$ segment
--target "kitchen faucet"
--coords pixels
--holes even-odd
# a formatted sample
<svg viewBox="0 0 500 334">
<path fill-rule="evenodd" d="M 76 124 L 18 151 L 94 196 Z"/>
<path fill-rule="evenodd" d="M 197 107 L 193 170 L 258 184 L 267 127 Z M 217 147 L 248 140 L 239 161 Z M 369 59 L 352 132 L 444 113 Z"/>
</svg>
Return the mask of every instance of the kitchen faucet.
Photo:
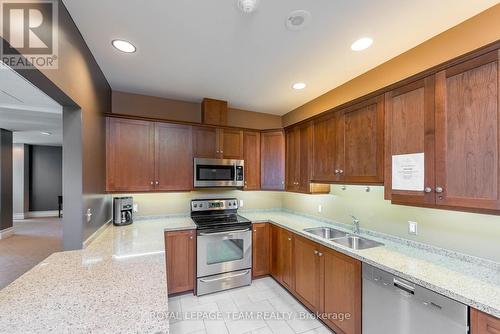
<svg viewBox="0 0 500 334">
<path fill-rule="evenodd" d="M 353 220 L 353 232 L 354 234 L 358 234 L 360 233 L 360 229 L 359 224 L 360 222 L 355 216 L 351 215 L 351 216 Z"/>
</svg>

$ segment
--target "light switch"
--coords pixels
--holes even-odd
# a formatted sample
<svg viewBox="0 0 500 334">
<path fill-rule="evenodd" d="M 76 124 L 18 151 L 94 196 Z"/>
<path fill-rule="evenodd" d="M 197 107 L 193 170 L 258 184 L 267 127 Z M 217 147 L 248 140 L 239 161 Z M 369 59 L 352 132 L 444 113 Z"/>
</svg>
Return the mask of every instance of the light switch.
<svg viewBox="0 0 500 334">
<path fill-rule="evenodd" d="M 318 206 L 318 213 L 322 213 L 322 206 L 320 203 Z"/>
<path fill-rule="evenodd" d="M 244 207 L 244 201 L 242 200 L 239 201 L 239 207 L 241 207 L 239 208 Z"/>
<path fill-rule="evenodd" d="M 138 206 L 137 202 L 136 204 L 135 202 L 133 205 L 133 212 L 135 213 L 139 211 Z"/>
<path fill-rule="evenodd" d="M 408 221 L 408 233 L 411 235 L 417 235 L 418 233 L 417 222 L 412 221 Z"/>
</svg>

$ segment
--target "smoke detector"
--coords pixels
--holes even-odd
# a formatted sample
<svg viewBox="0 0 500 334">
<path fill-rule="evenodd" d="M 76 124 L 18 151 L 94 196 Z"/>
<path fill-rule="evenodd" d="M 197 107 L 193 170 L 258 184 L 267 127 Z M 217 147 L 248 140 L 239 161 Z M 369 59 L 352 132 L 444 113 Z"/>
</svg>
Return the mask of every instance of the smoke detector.
<svg viewBox="0 0 500 334">
<path fill-rule="evenodd" d="M 239 9 L 243 12 L 247 14 L 252 13 L 256 9 L 259 2 L 259 0 L 238 0 L 237 3 Z"/>
<path fill-rule="evenodd" d="M 302 10 L 295 10 L 288 15 L 285 22 L 286 26 L 289 30 L 296 31 L 305 28 L 311 19 L 311 15 L 308 11 Z"/>
</svg>

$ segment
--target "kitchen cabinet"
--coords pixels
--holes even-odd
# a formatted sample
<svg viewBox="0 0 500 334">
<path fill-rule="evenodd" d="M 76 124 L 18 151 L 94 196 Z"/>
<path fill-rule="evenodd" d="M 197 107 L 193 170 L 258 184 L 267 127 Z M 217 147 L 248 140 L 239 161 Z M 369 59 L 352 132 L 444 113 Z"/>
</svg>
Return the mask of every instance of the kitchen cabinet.
<svg viewBox="0 0 500 334">
<path fill-rule="evenodd" d="M 435 147 L 435 180 L 436 202 L 438 206 L 494 210 L 500 210 L 500 190 L 499 131 L 500 117 L 499 94 L 499 51 L 497 50 L 448 68 L 436 74 L 436 95 L 435 116 L 436 122 Z"/>
<path fill-rule="evenodd" d="M 154 190 L 154 179 L 155 175 L 154 162 L 154 158 L 155 132 L 154 123 L 146 121 L 112 118 L 107 118 L 106 149 L 106 167 L 107 171 L 106 180 L 106 187 L 107 191 L 149 191 Z"/>
<path fill-rule="evenodd" d="M 270 227 L 269 223 L 254 223 L 252 227 L 253 228 L 252 239 L 252 275 L 254 278 L 256 277 L 268 275 L 270 272 L 271 242 L 270 237 L 271 239 Z"/>
<path fill-rule="evenodd" d="M 333 112 L 314 120 L 312 130 L 312 140 L 313 144 L 312 151 L 312 172 L 311 179 L 315 182 L 327 182 L 332 183 L 340 180 L 340 176 L 338 172 L 335 172 L 338 167 L 339 163 L 337 163 L 337 141 L 339 121 L 338 113 Z"/>
<path fill-rule="evenodd" d="M 311 173 L 312 157 L 311 153 L 312 149 L 312 138 L 313 130 L 310 123 L 305 123 L 286 130 L 286 190 L 291 192 L 312 193 L 328 193 L 331 187 L 327 184 L 317 184 L 311 183 Z"/>
<path fill-rule="evenodd" d="M 470 317 L 471 325 L 470 323 L 471 330 L 471 334 L 500 334 L 500 319 L 497 318 L 484 313 L 472 308 L 470 310 Z"/>
<path fill-rule="evenodd" d="M 261 181 L 261 190 L 284 190 L 285 186 L 285 143 L 283 131 L 279 130 L 277 131 L 265 131 L 261 132 L 261 171 L 260 175 Z"/>
<path fill-rule="evenodd" d="M 261 180 L 260 176 L 261 170 L 260 166 L 261 164 L 261 160 L 260 133 L 255 131 L 244 131 L 243 136 L 243 157 L 245 165 L 244 166 L 244 173 L 245 181 L 244 190 L 260 190 Z"/>
<path fill-rule="evenodd" d="M 192 189 L 193 185 L 193 161 L 192 146 L 191 142 L 192 138 L 192 133 L 191 126 L 177 124 L 159 123 L 155 123 L 155 190 L 164 191 L 188 191 Z"/>
<path fill-rule="evenodd" d="M 195 257 L 196 237 L 195 230 L 184 230 L 182 231 L 170 231 L 164 233 L 165 241 L 167 279 L 168 293 L 171 294 L 185 292 L 194 290 L 195 274 Z"/>
<path fill-rule="evenodd" d="M 314 242 L 299 236 L 295 236 L 294 241 L 294 271 L 295 281 L 294 290 L 295 294 L 301 301 L 305 305 L 311 310 L 315 312 L 320 312 L 321 308 L 322 280 L 323 271 L 322 258 L 323 255 L 321 246 Z"/>
<path fill-rule="evenodd" d="M 385 99 L 386 106 L 385 115 L 385 198 L 397 204 L 435 204 L 434 184 L 435 180 L 435 168 L 434 164 L 435 158 L 435 124 L 434 115 L 435 83 L 434 76 L 428 77 L 408 84 L 387 93 Z M 419 191 L 405 191 L 392 189 L 392 155 L 414 154 L 415 153 L 424 153 L 424 162 L 425 166 L 424 185 L 428 190 L 427 192 Z"/>
<path fill-rule="evenodd" d="M 293 291 L 293 280 L 294 276 L 293 265 L 293 242 L 294 234 L 284 229 L 271 225 L 271 275 L 281 284 L 291 291 Z"/>
<path fill-rule="evenodd" d="M 188 191 L 192 189 L 193 175 L 191 144 L 191 126 L 178 124 L 158 123 L 146 121 L 115 118 L 107 118 L 107 149 L 106 160 L 107 170 L 106 183 L 107 191 L 124 191 L 128 192 L 141 191 Z"/>
<path fill-rule="evenodd" d="M 195 126 L 197 127 L 193 127 L 193 152 L 195 158 L 243 159 L 243 131 L 235 129 L 226 129 L 211 127 Z"/>
<path fill-rule="evenodd" d="M 337 130 L 336 160 L 337 166 L 334 173 L 339 176 L 338 180 L 343 183 L 356 184 L 383 184 L 384 148 L 384 96 L 381 95 L 374 98 L 369 99 L 339 111 L 339 122 Z"/>
<path fill-rule="evenodd" d="M 205 124 L 224 126 L 227 125 L 228 104 L 227 101 L 212 99 L 208 98 L 204 98 L 201 105 L 202 113 L 202 123 Z"/>
<path fill-rule="evenodd" d="M 362 304 L 361 300 L 362 296 L 362 281 L 361 262 L 355 259 L 323 246 L 322 252 L 323 266 L 323 272 L 322 293 L 323 299 L 322 312 L 328 314 L 349 314 L 351 318 L 341 321 L 334 318 L 326 319 L 325 323 L 337 333 L 354 334 L 361 334 L 362 314 Z"/>
</svg>

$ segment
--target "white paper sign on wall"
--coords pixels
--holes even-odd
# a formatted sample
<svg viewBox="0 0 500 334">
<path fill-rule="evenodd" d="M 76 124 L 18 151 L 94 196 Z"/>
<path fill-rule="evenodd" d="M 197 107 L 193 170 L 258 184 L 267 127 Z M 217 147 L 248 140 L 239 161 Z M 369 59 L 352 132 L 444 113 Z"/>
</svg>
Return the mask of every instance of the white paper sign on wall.
<svg viewBox="0 0 500 334">
<path fill-rule="evenodd" d="M 393 155 L 392 158 L 392 190 L 424 191 L 425 162 L 424 153 L 413 153 L 415 154 Z"/>
</svg>

